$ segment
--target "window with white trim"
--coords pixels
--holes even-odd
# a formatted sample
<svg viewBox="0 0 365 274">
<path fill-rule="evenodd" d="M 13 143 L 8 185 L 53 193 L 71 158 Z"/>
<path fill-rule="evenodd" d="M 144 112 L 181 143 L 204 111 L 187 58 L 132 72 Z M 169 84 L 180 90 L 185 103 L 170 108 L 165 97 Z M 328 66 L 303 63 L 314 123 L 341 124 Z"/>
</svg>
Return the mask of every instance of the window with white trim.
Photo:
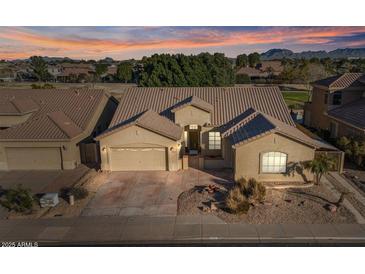
<svg viewBox="0 0 365 274">
<path fill-rule="evenodd" d="M 220 132 L 209 132 L 209 148 L 210 150 L 214 150 L 221 149 L 221 139 Z"/>
<path fill-rule="evenodd" d="M 266 173 L 284 173 L 286 172 L 287 160 L 287 154 L 279 152 L 267 152 L 262 155 L 261 172 Z"/>
</svg>

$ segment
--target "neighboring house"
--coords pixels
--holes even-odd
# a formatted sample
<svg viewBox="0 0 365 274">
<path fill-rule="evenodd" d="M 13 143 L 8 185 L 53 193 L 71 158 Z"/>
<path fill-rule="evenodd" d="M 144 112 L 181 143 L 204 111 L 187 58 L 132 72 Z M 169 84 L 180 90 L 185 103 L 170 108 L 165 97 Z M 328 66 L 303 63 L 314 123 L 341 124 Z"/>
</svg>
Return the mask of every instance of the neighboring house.
<svg viewBox="0 0 365 274">
<path fill-rule="evenodd" d="M 281 61 L 277 61 L 271 60 L 273 61 L 263 61 L 259 64 L 255 68 L 263 72 L 266 72 L 272 75 L 277 76 L 284 70 L 284 68 L 281 63 Z"/>
<path fill-rule="evenodd" d="M 308 127 L 329 132 L 329 137 L 334 138 L 345 136 L 352 136 L 365 137 L 365 74 L 359 73 L 346 73 L 341 75 L 332 77 L 317 81 L 312 84 L 313 88 L 311 98 L 311 102 L 305 104 L 304 124 Z"/>
<path fill-rule="evenodd" d="M 101 76 L 102 81 L 105 82 L 109 82 L 114 81 L 117 73 L 117 66 L 115 65 L 110 65 L 109 67 L 108 65 L 107 71 L 103 74 Z"/>
<path fill-rule="evenodd" d="M 3 67 L 0 63 L 0 82 L 11 82 L 15 81 L 16 77 L 16 73 L 14 69 L 12 67 L 4 66 Z"/>
<path fill-rule="evenodd" d="M 91 80 L 95 72 L 95 68 L 90 64 L 78 63 L 62 63 L 64 64 L 60 64 L 60 72 L 57 77 L 57 80 L 63 82 L 86 82 Z"/>
<path fill-rule="evenodd" d="M 258 79 L 267 78 L 273 76 L 278 76 L 283 70 L 283 66 L 281 65 L 281 61 L 262 61 L 261 63 L 257 64 L 254 68 L 252 67 L 243 67 L 239 69 L 236 73 L 238 75 L 245 75 L 249 76 L 252 80 L 254 79 Z"/>
<path fill-rule="evenodd" d="M 264 72 L 256 68 L 248 67 L 242 67 L 235 73 L 238 75 L 246 75 L 248 76 L 252 79 L 266 78 L 270 75 L 266 72 Z"/>
<path fill-rule="evenodd" d="M 298 162 L 312 160 L 317 151 L 337 151 L 334 147 L 311 138 L 297 129 L 278 87 L 257 87 L 225 88 L 221 87 L 185 88 L 140 88 L 128 88 L 122 97 L 108 130 L 95 138 L 100 143 L 101 169 L 113 171 L 138 170 L 168 170 L 172 171 L 192 167 L 202 169 L 233 168 L 234 178 L 252 177 L 262 181 L 302 181 L 303 177 L 299 173 L 290 174 Z M 307 178 L 311 179 L 312 175 L 305 172 Z"/>
<path fill-rule="evenodd" d="M 57 79 L 57 77 L 61 75 L 62 71 L 62 68 L 58 65 L 48 65 L 47 69 L 49 74 L 55 79 Z"/>
<path fill-rule="evenodd" d="M 9 90 L 0 90 L 0 170 L 17 170 L 72 169 L 81 164 L 96 164 L 99 160 L 99 150 L 93 138 L 108 127 L 117 105 L 116 100 L 103 91 L 94 89 L 64 90 L 46 90 L 38 89 L 22 90 L 13 89 Z"/>
</svg>

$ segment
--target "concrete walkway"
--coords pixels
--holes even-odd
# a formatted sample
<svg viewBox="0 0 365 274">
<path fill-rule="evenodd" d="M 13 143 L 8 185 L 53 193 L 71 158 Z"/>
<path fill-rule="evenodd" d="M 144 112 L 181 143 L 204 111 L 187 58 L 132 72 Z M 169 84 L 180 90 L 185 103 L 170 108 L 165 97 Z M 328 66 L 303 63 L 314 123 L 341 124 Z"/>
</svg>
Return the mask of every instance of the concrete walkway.
<svg viewBox="0 0 365 274">
<path fill-rule="evenodd" d="M 355 224 L 313 224 L 309 225 L 299 224 L 258 225 L 238 224 L 225 224 L 217 217 L 210 215 L 203 216 L 163 216 L 157 217 L 141 216 L 121 217 L 123 216 L 105 217 L 58 218 L 31 220 L 0 220 L 0 241 L 34 241 L 41 245 L 50 245 L 54 246 L 63 245 L 188 245 L 192 244 L 203 245 L 268 245 L 273 244 L 288 245 L 292 244 L 307 245 L 327 245 L 336 244 L 365 245 L 365 225 Z"/>
</svg>

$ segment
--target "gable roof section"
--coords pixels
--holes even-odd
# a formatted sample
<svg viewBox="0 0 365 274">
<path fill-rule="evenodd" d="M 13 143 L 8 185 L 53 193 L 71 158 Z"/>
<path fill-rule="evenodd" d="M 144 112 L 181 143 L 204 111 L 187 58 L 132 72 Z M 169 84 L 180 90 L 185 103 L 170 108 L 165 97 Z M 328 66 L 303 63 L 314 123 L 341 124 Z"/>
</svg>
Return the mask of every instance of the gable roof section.
<svg viewBox="0 0 365 274">
<path fill-rule="evenodd" d="M 327 87 L 328 88 L 338 89 L 342 89 L 350 87 L 358 87 L 363 86 L 365 85 L 363 81 L 364 77 L 364 73 L 345 73 L 341 75 L 334 76 L 316 81 L 315 80 L 314 84 Z"/>
<path fill-rule="evenodd" d="M 328 111 L 328 116 L 338 119 L 356 127 L 365 130 L 365 98 L 362 98 L 362 99 L 349 103 L 337 108 Z"/>
<path fill-rule="evenodd" d="M 179 87 L 157 88 L 132 87 L 127 88 L 113 117 L 110 128 L 114 127 L 148 109 L 150 109 L 173 121 L 173 113 L 171 110 L 179 103 L 188 97 L 195 96 L 212 105 L 213 109 L 211 113 L 212 121 L 212 126 L 222 126 L 247 110 L 247 109 L 252 108 L 274 117 L 281 121 L 290 125 L 295 125 L 291 117 L 286 104 L 278 87 L 253 87 Z"/>
<path fill-rule="evenodd" d="M 183 100 L 174 106 L 171 110 L 171 112 L 175 112 L 180 109 L 184 108 L 186 106 L 193 106 L 208 112 L 212 112 L 213 110 L 213 105 L 205 101 L 194 95 Z"/>
<path fill-rule="evenodd" d="M 103 90 L 93 89 L 59 89 L 43 90 L 39 89 L 17 90 L 13 89 L 11 90 L 0 90 L 0 105 L 7 105 L 10 101 L 17 100 L 31 100 L 39 107 L 31 115 L 26 122 L 14 126 L 0 131 L 0 141 L 6 141 L 13 140 L 17 141 L 24 140 L 39 141 L 62 140 L 71 140 L 78 132 L 86 130 L 95 112 L 105 96 L 107 96 Z M 61 123 L 69 124 L 65 125 Z"/>
<path fill-rule="evenodd" d="M 73 138 L 77 136 L 82 133 L 83 130 L 77 125 L 68 117 L 66 116 L 64 112 L 60 111 L 56 111 L 48 114 L 48 117 L 55 123 L 57 127 L 63 131 L 69 138 Z"/>
<path fill-rule="evenodd" d="M 109 129 L 100 135 L 95 138 L 98 140 L 115 132 L 126 128 L 135 125 L 154 132 L 166 137 L 172 139 L 176 141 L 181 139 L 182 135 L 182 128 L 181 128 L 168 119 L 160 115 L 152 110 L 147 110 L 142 112 L 135 116 Z"/>
<path fill-rule="evenodd" d="M 257 113 L 255 109 L 251 108 L 249 108 L 244 112 L 225 124 L 220 129 L 222 136 L 223 137 L 229 136 L 232 133 L 238 128 L 249 121 L 249 119 L 250 119 L 254 118 Z"/>
<path fill-rule="evenodd" d="M 285 136 L 289 138 L 305 144 L 317 149 L 320 148 L 324 148 L 332 150 L 336 148 L 311 138 L 299 130 L 294 126 L 289 125 L 282 122 L 273 117 L 269 116 L 257 111 L 255 111 L 231 128 L 221 135 L 224 137 L 228 137 L 231 139 L 233 146 L 238 146 L 247 143 L 263 136 L 268 135 L 272 133 L 277 133 Z"/>
</svg>

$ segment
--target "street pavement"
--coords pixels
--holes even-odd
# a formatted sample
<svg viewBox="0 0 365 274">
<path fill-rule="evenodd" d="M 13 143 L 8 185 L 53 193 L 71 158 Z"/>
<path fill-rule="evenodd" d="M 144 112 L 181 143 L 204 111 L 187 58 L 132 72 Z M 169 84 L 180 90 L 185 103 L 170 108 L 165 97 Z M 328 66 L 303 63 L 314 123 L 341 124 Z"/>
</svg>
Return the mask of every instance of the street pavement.
<svg viewBox="0 0 365 274">
<path fill-rule="evenodd" d="M 9 242 L 16 244 L 20 242 L 35 242 L 41 246 L 82 246 L 135 245 L 258 245 L 365 245 L 365 225 L 357 224 L 268 224 L 264 225 L 236 224 L 227 224 L 213 215 L 205 215 L 201 216 L 130 216 L 90 217 L 68 218 L 36 219 L 0 220 L 0 239 L 2 243 Z"/>
</svg>

